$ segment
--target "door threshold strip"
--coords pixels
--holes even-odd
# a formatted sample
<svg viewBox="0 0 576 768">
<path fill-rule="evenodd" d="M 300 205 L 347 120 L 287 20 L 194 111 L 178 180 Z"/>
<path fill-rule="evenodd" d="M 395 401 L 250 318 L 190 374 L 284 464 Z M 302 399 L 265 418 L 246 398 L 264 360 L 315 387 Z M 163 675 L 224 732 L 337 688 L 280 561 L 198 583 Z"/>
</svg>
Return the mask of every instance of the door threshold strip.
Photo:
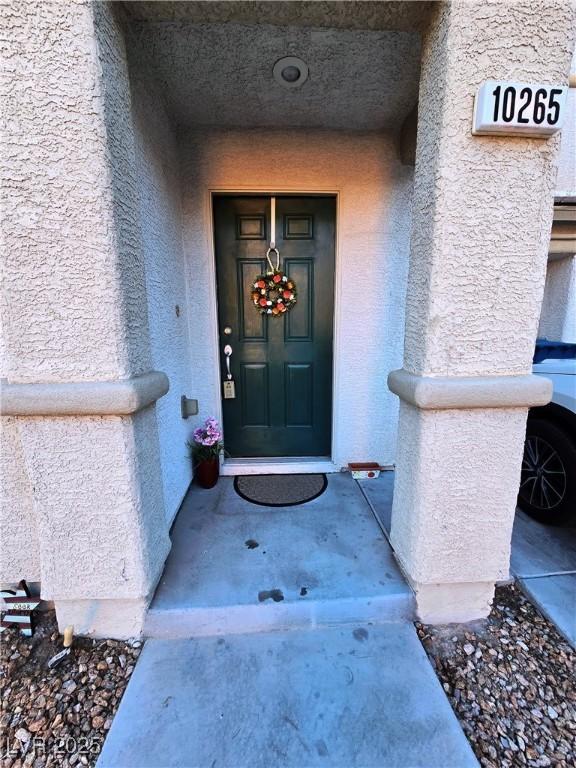
<svg viewBox="0 0 576 768">
<path fill-rule="evenodd" d="M 300 474 L 333 473 L 340 471 L 340 467 L 334 464 L 329 457 L 314 457 L 306 458 L 290 457 L 288 458 L 239 458 L 225 459 L 221 469 L 221 475 L 226 476 L 257 474 Z"/>
</svg>

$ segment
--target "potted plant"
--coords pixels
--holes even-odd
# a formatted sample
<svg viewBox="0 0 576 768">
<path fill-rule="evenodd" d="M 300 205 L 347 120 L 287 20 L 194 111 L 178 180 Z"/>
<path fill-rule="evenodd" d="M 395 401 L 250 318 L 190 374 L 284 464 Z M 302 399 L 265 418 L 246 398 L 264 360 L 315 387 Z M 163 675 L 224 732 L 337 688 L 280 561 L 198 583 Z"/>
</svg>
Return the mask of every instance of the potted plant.
<svg viewBox="0 0 576 768">
<path fill-rule="evenodd" d="M 219 457 L 223 447 L 221 430 L 215 418 L 208 418 L 203 426 L 196 429 L 193 434 L 193 441 L 186 442 L 195 463 L 195 476 L 198 483 L 202 488 L 212 488 L 217 482 L 219 475 Z"/>
</svg>

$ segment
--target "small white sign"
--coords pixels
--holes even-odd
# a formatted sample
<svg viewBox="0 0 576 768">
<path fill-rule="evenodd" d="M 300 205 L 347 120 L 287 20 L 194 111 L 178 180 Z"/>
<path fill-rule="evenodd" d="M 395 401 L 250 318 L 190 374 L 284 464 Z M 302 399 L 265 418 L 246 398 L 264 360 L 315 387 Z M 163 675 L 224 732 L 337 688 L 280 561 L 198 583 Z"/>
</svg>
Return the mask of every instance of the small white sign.
<svg viewBox="0 0 576 768">
<path fill-rule="evenodd" d="M 567 86 L 556 86 L 505 81 L 487 80 L 480 86 L 475 99 L 472 134 L 477 135 L 503 135 L 550 136 L 562 127 L 566 105 Z"/>
</svg>

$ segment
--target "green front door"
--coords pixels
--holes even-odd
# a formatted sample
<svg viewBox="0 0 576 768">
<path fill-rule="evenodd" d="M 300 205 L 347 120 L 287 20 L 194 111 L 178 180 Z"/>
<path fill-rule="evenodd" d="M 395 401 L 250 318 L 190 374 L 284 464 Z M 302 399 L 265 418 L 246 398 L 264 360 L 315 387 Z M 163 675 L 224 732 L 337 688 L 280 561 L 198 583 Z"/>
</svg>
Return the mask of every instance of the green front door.
<svg viewBox="0 0 576 768">
<path fill-rule="evenodd" d="M 278 457 L 331 456 L 332 378 L 335 233 L 335 197 L 276 197 L 276 245 L 280 254 L 280 267 L 297 287 L 297 304 L 286 313 L 275 316 L 259 315 L 252 297 L 255 278 L 267 271 L 266 252 L 269 246 L 271 197 L 241 196 L 215 196 L 214 215 L 219 315 L 220 361 L 222 382 L 227 380 L 225 348 L 228 344 L 233 350 L 229 358 L 235 397 L 223 399 L 225 448 L 232 457 Z"/>
</svg>

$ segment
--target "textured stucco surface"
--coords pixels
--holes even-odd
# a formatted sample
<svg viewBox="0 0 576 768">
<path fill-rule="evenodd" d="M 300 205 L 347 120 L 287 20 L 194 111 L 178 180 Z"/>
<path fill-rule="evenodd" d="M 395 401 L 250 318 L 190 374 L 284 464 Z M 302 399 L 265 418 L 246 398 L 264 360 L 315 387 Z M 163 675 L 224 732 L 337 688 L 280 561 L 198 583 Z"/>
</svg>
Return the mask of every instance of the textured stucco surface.
<svg viewBox="0 0 576 768">
<path fill-rule="evenodd" d="M 2 82 L 5 126 L 1 159 L 4 246 L 3 313 L 6 353 L 4 375 L 10 383 L 39 383 L 115 381 L 151 370 L 146 291 L 128 77 L 123 34 L 108 4 L 66 3 L 14 3 L 1 6 L 5 70 Z M 160 573 L 169 545 L 161 486 L 157 424 L 153 405 L 131 417 L 23 417 L 7 422 L 16 427 L 4 516 L 20 510 L 14 540 L 17 544 L 30 537 L 30 547 L 21 549 L 17 570 L 3 575 L 8 580 L 41 577 L 43 598 L 58 599 L 123 598 L 134 600 L 149 595 Z"/>
<path fill-rule="evenodd" d="M 19 423 L 26 463 L 34 484 L 34 504 L 40 544 L 42 595 L 44 599 L 131 598 L 147 596 L 160 574 L 169 546 L 167 527 L 164 520 L 157 447 L 156 422 L 152 407 L 130 417 L 40 418 L 20 418 Z"/>
<path fill-rule="evenodd" d="M 134 148 L 130 125 L 128 84 L 122 35 L 106 3 L 12 3 L 1 6 L 5 74 L 2 79 L 4 126 L 0 168 L 2 183 L 3 234 L 5 248 L 3 289 L 10 298 L 4 319 L 7 338 L 7 377 L 12 381 L 49 381 L 118 378 L 150 369 L 143 267 L 135 202 L 137 191 L 133 168 Z"/>
<path fill-rule="evenodd" d="M 561 134 L 561 143 L 559 165 L 555 188 L 556 197 L 568 201 L 576 202 L 576 88 L 572 87 L 568 90 L 566 119 Z M 573 55 L 570 71 L 571 75 L 576 75 L 576 49 Z"/>
<path fill-rule="evenodd" d="M 526 409 L 511 409 L 424 411 L 402 402 L 400 409 L 400 426 L 392 519 L 391 540 L 397 556 L 413 582 L 424 583 L 477 582 L 507 578 L 512 527 L 523 450 Z"/>
<path fill-rule="evenodd" d="M 40 581 L 40 560 L 38 534 L 34 515 L 32 489 L 24 462 L 21 439 L 16 418 L 3 417 L 0 429 L 0 584 L 11 584 L 25 577 L 29 582 Z"/>
<path fill-rule="evenodd" d="M 555 188 L 556 197 L 565 201 L 576 202 L 576 88 L 572 87 L 568 90 L 567 103 L 567 118 L 561 133 L 561 146 L 559 168 Z"/>
<path fill-rule="evenodd" d="M 166 516 L 170 520 L 174 517 L 192 478 L 191 464 L 185 444 L 191 433 L 191 422 L 181 418 L 180 399 L 183 394 L 193 398 L 190 373 L 192 366 L 188 333 L 188 305 L 182 237 L 182 220 L 178 154 L 174 133 L 164 108 L 162 95 L 150 80 L 144 79 L 135 64 L 130 71 L 132 91 L 132 111 L 134 126 L 142 245 L 145 262 L 151 353 L 154 368 L 166 372 L 170 381 L 170 392 L 158 401 L 156 407 Z"/>
<path fill-rule="evenodd" d="M 142 53 L 142 66 L 147 66 L 163 89 L 171 117 L 181 126 L 191 127 L 202 125 L 245 127 L 309 127 L 348 130 L 397 130 L 417 101 L 420 48 L 420 34 L 413 31 L 335 29 L 267 24 L 260 20 L 259 24 L 166 22 L 152 23 L 134 23 L 132 27 Z M 303 58 L 309 69 L 308 80 L 297 88 L 287 89 L 273 80 L 273 65 L 284 56 L 297 56 Z"/>
<path fill-rule="evenodd" d="M 576 343 L 576 255 L 548 262 L 546 280 L 538 334 L 551 340 L 557 340 Z"/>
<path fill-rule="evenodd" d="M 397 401 L 385 385 L 387 373 L 400 365 L 402 357 L 403 311 L 409 239 L 412 169 L 400 165 L 394 141 L 386 136 L 315 131 L 235 131 L 189 132 L 182 137 L 184 240 L 190 287 L 190 338 L 193 369 L 193 396 L 199 398 L 200 412 L 198 420 L 220 412 L 220 378 L 216 339 L 216 312 L 209 200 L 209 189 L 283 191 L 339 191 L 337 277 L 335 319 L 335 358 L 333 459 L 339 467 L 349 461 L 372 460 L 391 465 L 395 455 Z M 366 311 L 365 306 L 378 307 L 377 311 Z"/>
<path fill-rule="evenodd" d="M 414 210 L 408 295 L 405 367 L 412 372 L 434 375 L 470 375 L 528 373 L 530 365 L 544 283 L 546 256 L 552 216 L 552 196 L 556 174 L 555 156 L 560 136 L 548 140 L 504 137 L 473 137 L 470 132 L 474 92 L 485 78 L 566 83 L 574 41 L 574 5 L 558 0 L 513 3 L 472 0 L 458 0 L 437 14 L 443 18 L 433 25 L 423 49 L 419 118 L 419 141 L 416 164 Z"/>
<path fill-rule="evenodd" d="M 474 94 L 479 83 L 487 77 L 561 83 L 566 80 L 574 41 L 574 7 L 561 2 L 521 2 L 511 3 L 459 0 L 438 7 L 423 47 L 419 121 L 407 303 L 404 369 L 425 376 L 479 376 L 529 373 L 543 290 L 550 233 L 558 140 L 472 137 L 470 130 Z M 402 402 L 399 421 L 399 439 L 391 537 L 395 551 L 413 585 L 468 583 L 472 588 L 457 591 L 477 611 L 479 593 L 487 613 L 486 590 L 473 587 L 507 577 L 511 534 L 519 479 L 527 409 L 420 410 Z M 443 607 L 436 620 L 447 620 Z"/>
</svg>

